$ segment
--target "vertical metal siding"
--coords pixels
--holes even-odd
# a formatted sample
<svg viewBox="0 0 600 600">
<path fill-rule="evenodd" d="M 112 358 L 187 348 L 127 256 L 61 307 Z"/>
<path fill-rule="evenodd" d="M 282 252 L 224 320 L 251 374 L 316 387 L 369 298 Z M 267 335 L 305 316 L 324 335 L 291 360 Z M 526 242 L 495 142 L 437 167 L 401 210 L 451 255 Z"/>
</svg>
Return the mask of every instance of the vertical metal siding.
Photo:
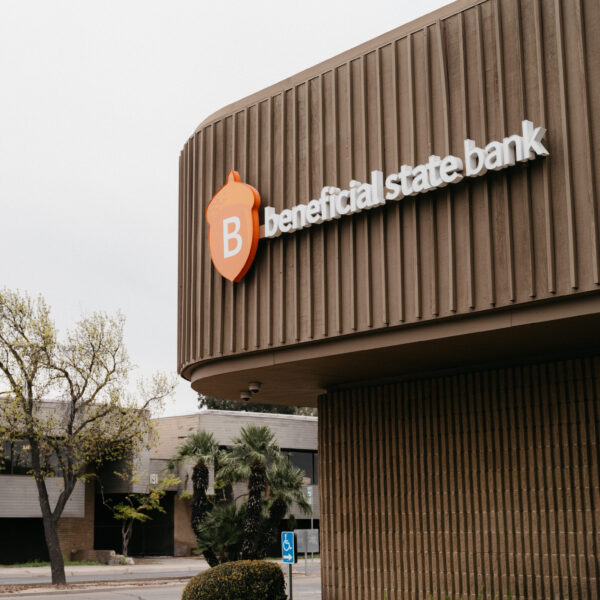
<svg viewBox="0 0 600 600">
<path fill-rule="evenodd" d="M 590 100 L 600 94 L 598 25 L 600 21 L 600 5 L 593 0 L 485 0 L 443 19 L 401 34 L 338 65 L 332 63 L 283 85 L 280 90 L 246 106 L 240 102 L 231 113 L 205 125 L 188 141 L 181 156 L 178 329 L 178 364 L 181 372 L 203 360 L 457 315 L 599 289 L 599 204 L 597 174 L 600 167 L 600 105 Z M 550 156 L 398 202 L 272 240 L 261 239 L 255 262 L 241 284 L 226 283 L 211 266 L 203 211 L 232 168 L 261 192 L 263 206 L 274 206 L 277 211 L 318 196 L 322 185 L 346 186 L 351 178 L 368 181 L 372 170 L 395 171 L 402 164 L 424 163 L 431 153 L 463 155 L 462 141 L 468 136 L 480 145 L 520 131 L 520 122 L 526 118 L 546 127 Z"/>
<path fill-rule="evenodd" d="M 598 554 L 600 527 L 599 437 L 600 433 L 600 357 L 515 366 L 334 392 L 319 399 L 319 444 L 320 454 L 323 599 L 331 600 L 381 600 L 386 590 L 389 598 L 467 597 L 528 599 L 535 598 L 595 599 L 600 585 L 600 560 Z"/>
</svg>

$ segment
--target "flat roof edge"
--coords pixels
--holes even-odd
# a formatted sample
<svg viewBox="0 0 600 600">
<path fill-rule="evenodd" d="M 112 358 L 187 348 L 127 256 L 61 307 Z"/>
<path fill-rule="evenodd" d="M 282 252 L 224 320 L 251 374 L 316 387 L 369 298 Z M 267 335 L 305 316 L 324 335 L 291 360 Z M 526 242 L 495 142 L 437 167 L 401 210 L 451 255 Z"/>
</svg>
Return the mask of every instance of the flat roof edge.
<svg viewBox="0 0 600 600">
<path fill-rule="evenodd" d="M 245 411 L 234 411 L 215 409 L 207 409 L 198 413 L 200 416 L 205 415 L 230 416 L 239 417 L 246 417 L 250 416 L 260 418 L 271 418 L 287 420 L 299 420 L 318 421 L 318 417 L 314 416 L 276 413 L 263 412 Z"/>
<path fill-rule="evenodd" d="M 314 421 L 319 421 L 317 416 L 275 413 L 263 412 L 226 410 L 216 409 L 206 409 L 191 413 L 187 413 L 179 415 L 173 415 L 154 417 L 151 421 L 160 421 L 166 419 L 174 419 L 188 417 L 200 417 L 204 415 L 230 416 L 233 417 L 247 417 L 249 416 L 261 418 L 271 418 L 289 420 Z"/>
</svg>

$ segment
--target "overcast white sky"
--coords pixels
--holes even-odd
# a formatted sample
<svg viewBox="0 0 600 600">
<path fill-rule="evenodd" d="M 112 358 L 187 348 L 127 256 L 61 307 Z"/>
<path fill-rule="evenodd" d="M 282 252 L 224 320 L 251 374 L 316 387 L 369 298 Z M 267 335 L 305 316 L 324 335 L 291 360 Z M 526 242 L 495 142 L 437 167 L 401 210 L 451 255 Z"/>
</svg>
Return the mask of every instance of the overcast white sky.
<svg viewBox="0 0 600 600">
<path fill-rule="evenodd" d="M 295 2 L 280 0 L 221 1 L 133 0 L 0 0 L 0 285 L 46 296 L 59 327 L 63 330 L 84 314 L 97 310 L 112 312 L 119 309 L 127 316 L 127 347 L 141 374 L 176 370 L 177 181 L 178 155 L 186 139 L 203 119 L 219 108 L 448 3 L 444 0 L 306 0 Z M 196 395 L 182 379 L 174 399 L 166 408 L 165 415 L 195 411 Z"/>
</svg>

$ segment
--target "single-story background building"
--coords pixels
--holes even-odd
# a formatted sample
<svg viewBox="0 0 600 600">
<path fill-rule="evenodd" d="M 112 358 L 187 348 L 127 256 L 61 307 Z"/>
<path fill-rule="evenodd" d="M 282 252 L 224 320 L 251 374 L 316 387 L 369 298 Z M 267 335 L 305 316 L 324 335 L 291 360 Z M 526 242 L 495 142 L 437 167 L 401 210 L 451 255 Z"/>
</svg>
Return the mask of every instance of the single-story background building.
<svg viewBox="0 0 600 600">
<path fill-rule="evenodd" d="M 240 432 L 241 427 L 251 424 L 266 425 L 271 428 L 280 447 L 287 452 L 293 464 L 305 471 L 305 484 L 315 486 L 313 516 L 317 528 L 319 523 L 317 447 L 317 417 L 213 410 L 205 410 L 194 414 L 155 419 L 156 434 L 151 450 L 140 453 L 134 462 L 138 476 L 133 483 L 114 474 L 126 471 L 125 463 L 106 465 L 95 479 L 78 483 L 59 522 L 59 537 L 64 556 L 68 559 L 88 560 L 94 558 L 94 550 L 121 550 L 121 525 L 103 503 L 103 497 L 117 502 L 127 492 L 145 492 L 167 473 L 167 462 L 174 456 L 177 448 L 189 434 L 202 429 L 212 432 L 220 445 L 225 448 Z M 16 449 L 7 444 L 2 448 L 6 463 L 0 474 L 0 563 L 6 564 L 48 559 L 37 491 L 34 480 L 27 474 L 26 448 Z M 183 483 L 169 490 L 161 503 L 166 513 L 154 512 L 151 520 L 143 524 L 135 523 L 129 547 L 129 555 L 190 555 L 196 544 L 190 522 L 190 499 L 181 498 L 181 491 L 191 491 L 191 483 L 186 476 L 192 465 L 185 465 L 180 474 Z M 47 483 L 51 499 L 59 497 L 61 478 L 48 478 Z M 299 526 L 307 525 L 307 517 L 293 505 L 289 513 L 297 518 Z M 238 486 L 237 495 L 244 491 Z"/>
</svg>

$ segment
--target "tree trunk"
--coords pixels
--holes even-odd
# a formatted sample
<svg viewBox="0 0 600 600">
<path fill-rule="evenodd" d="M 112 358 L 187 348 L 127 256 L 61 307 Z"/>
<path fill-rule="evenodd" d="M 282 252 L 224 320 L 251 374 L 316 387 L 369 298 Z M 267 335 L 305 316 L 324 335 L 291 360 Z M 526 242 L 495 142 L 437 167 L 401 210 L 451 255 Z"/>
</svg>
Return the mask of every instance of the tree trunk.
<svg viewBox="0 0 600 600">
<path fill-rule="evenodd" d="M 206 493 L 208 487 L 209 475 L 208 467 L 205 463 L 199 462 L 194 465 L 192 476 L 193 496 L 191 509 L 191 523 L 195 532 L 204 519 L 208 511 L 209 505 Z"/>
<path fill-rule="evenodd" d="M 64 567 L 64 560 L 60 546 L 57 529 L 58 520 L 61 513 L 53 514 L 49 499 L 45 480 L 41 474 L 40 458 L 35 439 L 30 439 L 32 464 L 32 469 L 35 474 L 34 478 L 36 482 L 43 522 L 45 538 L 51 565 L 52 584 L 59 586 L 66 586 L 66 579 Z"/>
<path fill-rule="evenodd" d="M 123 522 L 122 529 L 122 552 L 123 556 L 128 557 L 128 545 L 133 525 L 133 519 Z"/>
<path fill-rule="evenodd" d="M 242 545 L 242 560 L 251 560 L 257 558 L 257 553 L 256 548 L 261 547 L 262 542 L 259 538 L 261 525 L 262 503 L 262 496 L 266 486 L 265 469 L 261 466 L 253 466 L 251 472 L 248 484 L 249 494 L 246 509 L 246 516 L 244 524 L 244 533 Z"/>
<path fill-rule="evenodd" d="M 212 549 L 208 549 L 201 553 L 211 568 L 220 564 L 220 562 L 216 555 Z"/>
<path fill-rule="evenodd" d="M 264 558 L 268 550 L 275 541 L 279 534 L 280 525 L 286 514 L 289 506 L 280 498 L 276 498 L 271 505 L 269 512 L 269 518 L 265 535 L 264 543 L 259 551 L 259 556 L 256 558 Z"/>
<path fill-rule="evenodd" d="M 198 528 L 205 518 L 210 508 L 210 503 L 207 498 L 206 491 L 208 487 L 209 477 L 209 472 L 208 467 L 204 462 L 199 462 L 194 465 L 192 476 L 193 497 L 191 511 L 191 522 L 193 531 L 196 532 Z M 212 549 L 208 549 L 203 552 L 203 556 L 211 568 L 218 565 L 219 561 Z"/>
<path fill-rule="evenodd" d="M 57 524 L 52 517 L 43 515 L 43 523 L 46 543 L 48 551 L 51 567 L 52 585 L 66 586 L 66 579 L 64 567 L 64 560 L 59 541 L 57 529 Z"/>
</svg>

